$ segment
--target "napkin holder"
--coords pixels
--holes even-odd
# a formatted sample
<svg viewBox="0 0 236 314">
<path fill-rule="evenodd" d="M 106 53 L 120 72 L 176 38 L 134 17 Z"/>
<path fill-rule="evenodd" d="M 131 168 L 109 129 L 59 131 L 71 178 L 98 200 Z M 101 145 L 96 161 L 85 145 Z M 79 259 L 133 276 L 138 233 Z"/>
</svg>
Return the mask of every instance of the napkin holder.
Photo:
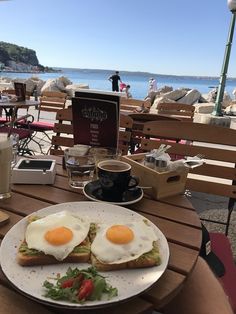
<svg viewBox="0 0 236 314">
<path fill-rule="evenodd" d="M 131 171 L 132 175 L 138 176 L 140 181 L 138 186 L 145 187 L 144 192 L 148 195 L 157 200 L 163 198 L 183 193 L 185 191 L 186 181 L 188 173 L 188 168 L 183 167 L 180 171 L 173 171 L 157 172 L 156 170 L 149 168 L 143 164 L 144 158 L 146 154 L 141 152 L 141 154 L 137 154 L 122 156 L 122 160 L 130 164 L 131 166 Z"/>
<path fill-rule="evenodd" d="M 12 170 L 12 183 L 17 184 L 53 184 L 55 180 L 56 170 L 56 162 L 55 160 L 45 159 L 31 159 L 21 158 L 17 163 Z"/>
</svg>

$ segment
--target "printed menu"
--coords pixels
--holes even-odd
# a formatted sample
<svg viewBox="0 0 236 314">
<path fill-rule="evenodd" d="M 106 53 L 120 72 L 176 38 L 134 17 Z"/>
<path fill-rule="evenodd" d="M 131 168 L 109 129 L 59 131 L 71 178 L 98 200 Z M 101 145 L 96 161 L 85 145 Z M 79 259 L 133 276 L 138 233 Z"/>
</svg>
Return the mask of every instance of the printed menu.
<svg viewBox="0 0 236 314">
<path fill-rule="evenodd" d="M 25 101 L 26 95 L 26 84 L 22 83 L 14 82 L 15 94 L 16 92 L 17 100 L 20 101 Z"/>
<path fill-rule="evenodd" d="M 74 137 L 74 144 L 82 144 L 100 147 L 117 147 L 118 143 L 119 125 L 119 97 L 118 95 L 95 92 L 76 92 L 74 98 L 72 98 L 73 129 Z"/>
</svg>

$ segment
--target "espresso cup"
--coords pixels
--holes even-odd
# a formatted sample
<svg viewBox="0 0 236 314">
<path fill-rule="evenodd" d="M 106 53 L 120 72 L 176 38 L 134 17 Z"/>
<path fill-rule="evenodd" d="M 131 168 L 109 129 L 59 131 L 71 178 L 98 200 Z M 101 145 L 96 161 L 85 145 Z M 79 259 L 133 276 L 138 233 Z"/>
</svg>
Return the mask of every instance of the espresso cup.
<svg viewBox="0 0 236 314">
<path fill-rule="evenodd" d="M 126 191 L 136 187 L 139 183 L 139 179 L 135 176 L 131 176 L 131 167 L 128 163 L 118 160 L 113 159 L 109 160 L 104 160 L 99 162 L 97 166 L 97 172 L 99 181 L 101 186 L 102 192 L 103 197 L 108 200 L 117 201 L 122 200 L 123 193 Z"/>
</svg>

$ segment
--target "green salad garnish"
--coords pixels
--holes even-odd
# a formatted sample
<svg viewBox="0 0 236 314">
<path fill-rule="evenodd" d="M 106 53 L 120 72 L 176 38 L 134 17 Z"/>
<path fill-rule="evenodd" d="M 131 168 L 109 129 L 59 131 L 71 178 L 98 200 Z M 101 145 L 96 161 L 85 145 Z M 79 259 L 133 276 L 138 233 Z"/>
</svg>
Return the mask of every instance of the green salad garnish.
<svg viewBox="0 0 236 314">
<path fill-rule="evenodd" d="M 70 266 L 64 276 L 55 278 L 56 282 L 54 284 L 46 280 L 43 284 L 43 286 L 46 290 L 45 295 L 43 296 L 50 298 L 54 300 L 64 300 L 75 303 L 83 303 L 88 300 L 94 301 L 95 300 L 101 300 L 102 296 L 106 296 L 108 300 L 118 295 L 118 290 L 106 282 L 105 277 L 101 276 L 97 271 L 95 267 L 90 267 L 87 269 L 80 270 L 77 268 L 72 269 Z"/>
</svg>

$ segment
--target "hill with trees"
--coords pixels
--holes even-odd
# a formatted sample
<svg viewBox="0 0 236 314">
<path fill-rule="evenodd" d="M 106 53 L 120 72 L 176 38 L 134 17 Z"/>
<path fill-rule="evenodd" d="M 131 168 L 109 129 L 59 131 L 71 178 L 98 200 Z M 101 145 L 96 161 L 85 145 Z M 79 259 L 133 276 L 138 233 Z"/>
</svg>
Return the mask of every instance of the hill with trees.
<svg viewBox="0 0 236 314">
<path fill-rule="evenodd" d="M 0 66 L 1 70 L 5 71 L 28 72 L 50 72 L 54 71 L 52 68 L 46 67 L 40 64 L 39 62 L 35 51 L 31 49 L 13 44 L 1 41 L 0 42 Z"/>
</svg>

